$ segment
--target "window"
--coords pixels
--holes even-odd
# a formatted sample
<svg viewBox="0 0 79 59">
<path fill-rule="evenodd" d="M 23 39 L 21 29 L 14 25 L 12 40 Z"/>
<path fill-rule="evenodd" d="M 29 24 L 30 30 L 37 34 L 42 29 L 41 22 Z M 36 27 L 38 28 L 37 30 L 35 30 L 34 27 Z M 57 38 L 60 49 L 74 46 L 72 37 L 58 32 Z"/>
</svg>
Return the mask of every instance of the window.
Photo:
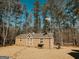
<svg viewBox="0 0 79 59">
<path fill-rule="evenodd" d="M 40 44 L 41 44 L 45 43 L 43 42 L 43 38 L 40 39 Z"/>
</svg>

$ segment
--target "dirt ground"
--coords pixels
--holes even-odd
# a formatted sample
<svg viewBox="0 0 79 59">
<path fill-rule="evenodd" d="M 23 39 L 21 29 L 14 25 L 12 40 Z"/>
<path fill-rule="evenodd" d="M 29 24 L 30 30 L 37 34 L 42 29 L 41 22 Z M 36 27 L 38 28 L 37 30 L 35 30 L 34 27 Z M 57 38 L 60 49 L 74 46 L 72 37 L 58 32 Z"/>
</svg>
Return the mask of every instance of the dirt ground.
<svg viewBox="0 0 79 59">
<path fill-rule="evenodd" d="M 44 49 L 34 48 L 29 47 L 31 48 L 19 46 L 9 46 L 7 47 L 0 47 L 0 56 L 8 56 L 12 58 L 13 59 L 74 59 L 74 57 L 73 57 L 67 53 L 74 52 L 71 50 L 79 50 L 79 48 L 75 47 L 63 47 L 60 49 L 52 48 L 54 49 L 48 49 L 42 48 Z"/>
</svg>

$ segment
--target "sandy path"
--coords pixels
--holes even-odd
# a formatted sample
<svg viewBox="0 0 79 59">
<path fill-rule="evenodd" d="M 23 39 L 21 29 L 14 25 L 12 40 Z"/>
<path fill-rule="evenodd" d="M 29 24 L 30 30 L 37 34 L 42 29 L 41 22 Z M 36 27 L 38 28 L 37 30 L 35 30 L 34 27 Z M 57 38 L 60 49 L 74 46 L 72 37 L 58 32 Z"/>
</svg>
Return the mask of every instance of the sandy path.
<svg viewBox="0 0 79 59">
<path fill-rule="evenodd" d="M 53 48 L 55 49 L 44 49 L 30 48 L 26 48 L 18 54 L 17 55 L 16 59 L 75 59 L 71 56 L 67 54 L 72 51 L 71 50 L 71 49 L 75 49 L 75 48 L 69 47 L 70 48 L 63 47 L 65 48 L 59 49 L 60 50 Z M 76 48 L 76 50 L 77 49 L 79 48 Z"/>
<path fill-rule="evenodd" d="M 73 47 L 64 47 L 60 49 L 52 48 L 54 49 L 42 49 L 34 48 L 30 48 L 19 46 L 9 46 L 7 47 L 0 47 L 0 56 L 10 56 L 14 59 L 75 59 L 73 57 L 68 54 L 68 53 L 72 52 L 72 48 L 73 49 L 79 50 L 79 48 Z"/>
<path fill-rule="evenodd" d="M 9 46 L 5 47 L 0 47 L 0 56 L 8 56 L 12 58 L 13 58 L 14 55 L 19 51 L 23 49 L 24 49 L 24 47 L 12 46 Z"/>
</svg>

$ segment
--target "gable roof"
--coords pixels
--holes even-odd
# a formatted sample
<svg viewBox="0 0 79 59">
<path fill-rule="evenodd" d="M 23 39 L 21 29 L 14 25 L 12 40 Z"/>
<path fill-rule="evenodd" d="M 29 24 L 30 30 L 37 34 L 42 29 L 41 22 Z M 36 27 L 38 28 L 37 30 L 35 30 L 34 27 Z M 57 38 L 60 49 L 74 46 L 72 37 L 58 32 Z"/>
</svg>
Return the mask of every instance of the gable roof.
<svg viewBox="0 0 79 59">
<path fill-rule="evenodd" d="M 26 39 L 30 38 L 37 39 L 41 38 L 45 38 L 50 39 L 48 38 L 53 38 L 53 34 L 51 33 L 49 33 L 45 35 L 42 34 L 44 33 L 36 33 L 34 34 L 31 33 L 27 34 L 21 34 L 16 37 L 17 38 L 25 39 L 28 38 Z"/>
</svg>

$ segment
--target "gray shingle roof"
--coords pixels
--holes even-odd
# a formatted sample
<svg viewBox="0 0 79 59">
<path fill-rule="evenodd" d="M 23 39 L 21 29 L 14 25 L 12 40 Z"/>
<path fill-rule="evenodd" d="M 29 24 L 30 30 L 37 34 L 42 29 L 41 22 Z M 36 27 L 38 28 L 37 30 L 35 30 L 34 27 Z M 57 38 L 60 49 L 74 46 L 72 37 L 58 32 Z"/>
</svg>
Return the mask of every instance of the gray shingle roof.
<svg viewBox="0 0 79 59">
<path fill-rule="evenodd" d="M 44 33 L 38 33 L 34 34 L 31 33 L 27 34 L 21 34 L 16 37 L 17 38 L 23 38 L 21 39 L 32 38 L 36 39 L 43 38 L 53 38 L 53 34 L 51 33 L 49 33 L 45 35 L 42 34 Z"/>
</svg>

